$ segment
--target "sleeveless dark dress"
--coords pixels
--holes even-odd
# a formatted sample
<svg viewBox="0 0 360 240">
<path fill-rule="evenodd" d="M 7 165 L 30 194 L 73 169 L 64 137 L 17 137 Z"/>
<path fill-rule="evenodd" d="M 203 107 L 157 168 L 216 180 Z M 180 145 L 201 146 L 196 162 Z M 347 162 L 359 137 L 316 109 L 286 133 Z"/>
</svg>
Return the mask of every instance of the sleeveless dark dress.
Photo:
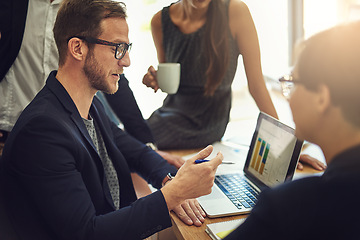
<svg viewBox="0 0 360 240">
<path fill-rule="evenodd" d="M 159 149 L 178 149 L 197 148 L 204 147 L 212 143 L 221 139 L 228 123 L 231 105 L 231 85 L 236 71 L 239 52 L 236 42 L 229 31 L 229 65 L 225 77 L 213 96 L 209 97 L 204 96 L 204 86 L 206 81 L 205 74 L 206 69 L 201 41 L 205 32 L 205 25 L 195 32 L 190 34 L 183 34 L 174 24 L 169 17 L 169 6 L 162 9 L 162 17 L 163 45 L 165 51 L 165 62 L 181 62 L 181 77 L 180 84 L 177 94 L 168 94 L 163 103 L 163 106 L 153 112 L 148 121 Z M 228 9 L 229 0 L 226 3 Z"/>
</svg>

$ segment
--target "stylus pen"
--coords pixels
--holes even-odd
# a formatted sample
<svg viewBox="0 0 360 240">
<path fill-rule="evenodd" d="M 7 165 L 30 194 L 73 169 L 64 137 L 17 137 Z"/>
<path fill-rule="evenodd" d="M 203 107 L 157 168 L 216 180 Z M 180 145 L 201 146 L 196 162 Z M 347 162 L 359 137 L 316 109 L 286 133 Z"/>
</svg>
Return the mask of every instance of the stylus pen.
<svg viewBox="0 0 360 240">
<path fill-rule="evenodd" d="M 211 160 L 203 159 L 197 159 L 199 160 L 195 160 L 195 164 L 197 164 L 210 161 Z"/>
<path fill-rule="evenodd" d="M 197 164 L 210 161 L 211 160 L 203 159 L 197 159 L 199 160 L 195 160 L 195 164 Z M 230 162 L 223 162 L 220 164 L 234 164 L 236 163 Z"/>
</svg>

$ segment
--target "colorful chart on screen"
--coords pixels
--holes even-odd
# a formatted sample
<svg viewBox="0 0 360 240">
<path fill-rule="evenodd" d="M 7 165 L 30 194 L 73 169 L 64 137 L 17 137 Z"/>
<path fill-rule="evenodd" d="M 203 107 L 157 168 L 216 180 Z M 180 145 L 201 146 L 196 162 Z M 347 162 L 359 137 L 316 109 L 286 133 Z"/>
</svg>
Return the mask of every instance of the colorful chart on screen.
<svg viewBox="0 0 360 240">
<path fill-rule="evenodd" d="M 286 176 L 289 165 L 289 159 L 291 158 L 296 141 L 294 135 L 283 129 L 277 127 L 270 122 L 264 120 L 261 124 L 259 134 L 256 138 L 256 142 L 254 151 L 251 157 L 250 165 L 248 170 L 254 175 L 256 176 L 268 186 L 273 186 L 283 182 Z M 274 133 L 274 130 L 279 132 Z"/>
</svg>

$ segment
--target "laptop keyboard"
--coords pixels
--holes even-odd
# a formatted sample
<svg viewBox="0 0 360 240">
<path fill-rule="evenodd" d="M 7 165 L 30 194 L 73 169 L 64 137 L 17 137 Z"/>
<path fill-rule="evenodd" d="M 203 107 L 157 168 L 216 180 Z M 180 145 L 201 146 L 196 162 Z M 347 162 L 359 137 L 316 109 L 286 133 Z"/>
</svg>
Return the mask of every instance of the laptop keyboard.
<svg viewBox="0 0 360 240">
<path fill-rule="evenodd" d="M 232 202 L 238 209 L 248 208 L 252 208 L 256 203 L 259 192 L 248 183 L 246 179 L 239 174 L 227 174 L 225 175 L 217 175 L 214 182 L 225 194 Z"/>
</svg>

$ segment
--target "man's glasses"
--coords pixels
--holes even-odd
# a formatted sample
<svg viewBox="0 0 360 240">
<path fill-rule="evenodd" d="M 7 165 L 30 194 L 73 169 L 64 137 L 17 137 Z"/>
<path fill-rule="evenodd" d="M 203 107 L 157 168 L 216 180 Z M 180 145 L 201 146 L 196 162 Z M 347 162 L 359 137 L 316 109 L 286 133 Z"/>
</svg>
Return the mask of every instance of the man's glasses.
<svg viewBox="0 0 360 240">
<path fill-rule="evenodd" d="M 296 86 L 294 85 L 300 83 L 301 85 L 301 81 L 294 79 L 292 75 L 285 75 L 279 79 L 280 85 L 281 83 L 282 93 L 287 100 L 289 100 L 294 91 Z"/>
<path fill-rule="evenodd" d="M 130 52 L 132 44 L 133 43 L 115 43 L 103 40 L 90 37 L 77 36 L 73 36 L 75 37 L 83 40 L 89 43 L 96 44 L 111 46 L 112 46 L 116 47 L 115 52 L 115 57 L 117 60 L 121 60 L 125 55 L 127 51 Z"/>
</svg>

